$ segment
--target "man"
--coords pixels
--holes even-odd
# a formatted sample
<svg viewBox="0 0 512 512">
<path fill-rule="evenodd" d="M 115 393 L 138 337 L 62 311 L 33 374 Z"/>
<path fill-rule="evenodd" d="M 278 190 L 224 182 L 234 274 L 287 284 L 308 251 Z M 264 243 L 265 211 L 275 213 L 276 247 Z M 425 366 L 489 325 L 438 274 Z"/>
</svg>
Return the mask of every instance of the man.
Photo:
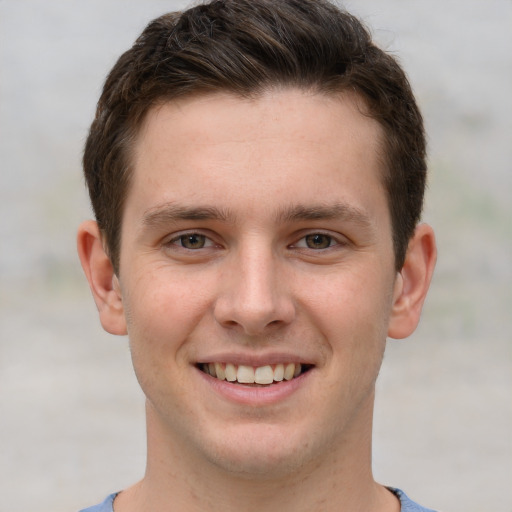
<svg viewBox="0 0 512 512">
<path fill-rule="evenodd" d="M 399 490 L 386 488 L 374 482 L 371 465 L 372 416 L 375 385 L 387 338 L 405 338 L 415 330 L 437 256 L 432 228 L 419 223 L 426 173 L 422 119 L 405 76 L 393 58 L 376 48 L 358 20 L 322 0 L 220 0 L 154 20 L 114 67 L 106 81 L 84 152 L 84 169 L 96 219 L 80 225 L 77 248 L 104 327 L 110 333 L 129 336 L 135 373 L 147 398 L 148 465 L 143 480 L 88 511 L 375 511 L 424 510 Z"/>
</svg>

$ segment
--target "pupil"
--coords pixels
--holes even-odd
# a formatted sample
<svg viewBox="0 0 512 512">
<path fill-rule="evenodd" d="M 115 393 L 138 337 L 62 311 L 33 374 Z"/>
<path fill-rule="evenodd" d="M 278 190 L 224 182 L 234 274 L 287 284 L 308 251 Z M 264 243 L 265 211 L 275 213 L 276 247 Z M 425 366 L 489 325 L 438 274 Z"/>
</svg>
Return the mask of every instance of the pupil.
<svg viewBox="0 0 512 512">
<path fill-rule="evenodd" d="M 328 248 L 330 245 L 330 237 L 326 235 L 320 234 L 315 234 L 311 235 L 307 235 L 306 239 L 308 247 L 318 249 Z"/>
<path fill-rule="evenodd" d="M 193 234 L 191 235 L 186 235 L 181 238 L 181 242 L 183 247 L 191 249 L 195 249 L 202 248 L 205 243 L 205 236 L 198 234 Z"/>
</svg>

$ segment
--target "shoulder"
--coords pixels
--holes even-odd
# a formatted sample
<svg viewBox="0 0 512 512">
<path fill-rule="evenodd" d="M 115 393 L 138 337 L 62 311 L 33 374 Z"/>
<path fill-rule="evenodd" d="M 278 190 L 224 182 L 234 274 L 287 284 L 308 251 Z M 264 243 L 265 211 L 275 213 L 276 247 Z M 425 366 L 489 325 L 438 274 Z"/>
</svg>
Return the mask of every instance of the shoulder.
<svg viewBox="0 0 512 512">
<path fill-rule="evenodd" d="M 103 502 L 97 505 L 84 509 L 78 512 L 113 512 L 113 502 L 115 498 L 117 495 L 117 493 L 112 493 L 114 494 L 109 495 Z"/>
<path fill-rule="evenodd" d="M 395 488 L 389 488 L 389 490 L 395 494 L 399 498 L 401 505 L 401 512 L 435 512 L 434 510 L 427 508 L 421 506 L 410 499 L 402 490 Z"/>
</svg>

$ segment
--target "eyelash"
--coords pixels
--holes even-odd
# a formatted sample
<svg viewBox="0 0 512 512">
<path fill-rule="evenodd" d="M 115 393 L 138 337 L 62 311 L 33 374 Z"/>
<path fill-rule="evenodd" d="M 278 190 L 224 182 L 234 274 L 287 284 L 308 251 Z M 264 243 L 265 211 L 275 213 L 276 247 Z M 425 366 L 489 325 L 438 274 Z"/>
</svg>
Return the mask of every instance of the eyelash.
<svg viewBox="0 0 512 512">
<path fill-rule="evenodd" d="M 195 251 L 201 249 L 208 248 L 213 246 L 216 244 L 209 237 L 199 232 L 192 231 L 190 232 L 182 233 L 174 237 L 164 244 L 167 246 L 171 246 L 173 245 L 185 250 L 191 251 Z M 195 248 L 186 247 L 182 244 L 186 239 L 190 239 L 193 237 L 200 238 L 204 242 L 201 247 Z"/>
<path fill-rule="evenodd" d="M 338 238 L 330 234 L 319 231 L 317 232 L 311 232 L 306 234 L 288 247 L 305 250 L 320 251 L 330 249 L 333 247 L 346 245 L 347 244 Z M 203 233 L 192 231 L 179 234 L 165 243 L 166 246 L 175 246 L 181 249 L 193 252 L 202 249 L 207 249 L 216 245 L 212 239 Z M 326 241 L 328 245 L 324 247 L 310 247 L 306 244 L 314 237 L 320 237 Z M 199 238 L 202 243 L 200 247 L 191 248 L 184 245 L 185 240 L 194 238 L 192 237 Z"/>
<path fill-rule="evenodd" d="M 307 234 L 302 237 L 294 244 L 291 246 L 301 249 L 307 249 L 311 250 L 316 251 L 326 250 L 339 245 L 345 245 L 338 238 L 330 234 L 322 232 L 312 232 Z M 312 239 L 315 237 L 320 237 L 325 240 L 326 238 L 329 244 L 325 247 L 310 247 L 307 245 L 309 240 L 307 239 Z M 304 245 L 300 244 L 304 241 Z"/>
</svg>

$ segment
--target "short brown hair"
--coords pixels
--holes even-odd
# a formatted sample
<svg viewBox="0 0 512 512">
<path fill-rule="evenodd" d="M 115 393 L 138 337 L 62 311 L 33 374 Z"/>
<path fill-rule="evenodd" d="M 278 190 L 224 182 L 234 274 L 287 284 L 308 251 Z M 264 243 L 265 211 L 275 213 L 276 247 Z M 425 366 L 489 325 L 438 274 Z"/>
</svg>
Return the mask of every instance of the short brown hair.
<svg viewBox="0 0 512 512">
<path fill-rule="evenodd" d="M 150 22 L 132 47 L 121 56 L 107 77 L 85 147 L 83 162 L 85 176 L 94 212 L 115 270 L 119 271 L 120 230 L 124 203 L 129 189 L 131 169 L 131 148 L 146 114 L 153 105 L 182 96 L 204 92 L 225 91 L 246 97 L 256 95 L 276 86 L 290 86 L 332 94 L 343 91 L 353 91 L 364 100 L 366 113 L 381 124 L 385 136 L 383 152 L 384 162 L 383 181 L 387 194 L 392 222 L 396 269 L 402 268 L 409 240 L 421 215 L 426 176 L 425 141 L 422 117 L 405 74 L 394 58 L 373 44 L 369 32 L 358 19 L 325 0 L 215 0 L 180 12 L 166 14 Z"/>
</svg>

